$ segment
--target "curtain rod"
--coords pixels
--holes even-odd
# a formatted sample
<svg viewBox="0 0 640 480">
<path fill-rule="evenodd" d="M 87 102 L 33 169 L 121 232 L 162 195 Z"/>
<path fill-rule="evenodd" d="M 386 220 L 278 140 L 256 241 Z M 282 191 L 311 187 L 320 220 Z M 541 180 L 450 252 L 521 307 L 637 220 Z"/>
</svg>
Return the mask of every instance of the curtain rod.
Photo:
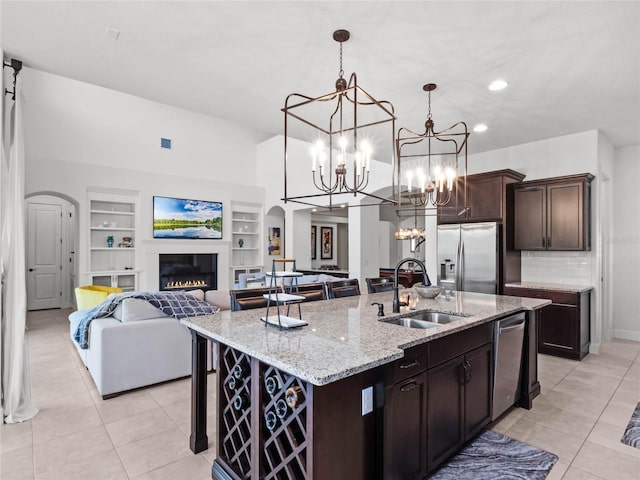
<svg viewBox="0 0 640 480">
<path fill-rule="evenodd" d="M 3 61 L 3 67 L 11 67 L 13 70 L 13 91 L 9 91 L 9 90 L 5 88 L 4 93 L 7 94 L 12 94 L 12 100 L 16 101 L 15 100 L 16 87 L 17 77 L 22 68 L 23 64 L 22 61 L 12 58 L 9 63 Z"/>
</svg>

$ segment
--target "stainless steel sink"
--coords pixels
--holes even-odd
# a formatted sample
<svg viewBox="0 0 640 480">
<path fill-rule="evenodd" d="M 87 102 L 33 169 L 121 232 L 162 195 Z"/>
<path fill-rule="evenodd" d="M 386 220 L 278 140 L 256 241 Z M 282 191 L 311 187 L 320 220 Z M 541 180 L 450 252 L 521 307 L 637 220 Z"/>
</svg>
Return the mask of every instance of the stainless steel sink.
<svg viewBox="0 0 640 480">
<path fill-rule="evenodd" d="M 424 329 L 437 327 L 439 324 L 435 323 L 407 317 L 398 317 L 400 318 L 395 318 L 380 320 L 384 322 L 411 328 L 415 328 Z"/>
<path fill-rule="evenodd" d="M 411 328 L 424 329 L 438 327 L 436 326 L 449 323 L 466 318 L 462 315 L 448 314 L 450 313 L 431 311 L 425 311 L 401 317 L 380 320 L 383 322 Z"/>
<path fill-rule="evenodd" d="M 452 314 L 443 312 L 431 311 L 425 311 L 421 312 L 407 316 L 406 318 L 438 324 L 447 324 L 459 320 L 466 318 L 461 315 Z"/>
</svg>

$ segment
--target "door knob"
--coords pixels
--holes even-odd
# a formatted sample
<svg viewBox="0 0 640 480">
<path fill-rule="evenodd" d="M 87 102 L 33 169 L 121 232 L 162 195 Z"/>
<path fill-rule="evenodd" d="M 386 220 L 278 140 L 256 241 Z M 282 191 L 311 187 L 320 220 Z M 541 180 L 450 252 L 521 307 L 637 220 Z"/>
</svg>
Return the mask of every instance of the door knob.
<svg viewBox="0 0 640 480">
<path fill-rule="evenodd" d="M 31 272 L 35 270 L 34 268 L 29 268 L 28 271 Z"/>
</svg>

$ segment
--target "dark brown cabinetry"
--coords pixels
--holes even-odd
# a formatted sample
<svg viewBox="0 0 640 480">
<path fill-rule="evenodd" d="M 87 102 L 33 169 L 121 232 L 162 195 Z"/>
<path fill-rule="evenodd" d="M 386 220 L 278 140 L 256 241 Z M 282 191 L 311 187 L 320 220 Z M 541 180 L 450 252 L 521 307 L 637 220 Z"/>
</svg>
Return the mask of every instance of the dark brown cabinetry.
<svg viewBox="0 0 640 480">
<path fill-rule="evenodd" d="M 426 403 L 427 391 L 427 375 L 425 371 L 422 374 L 386 388 L 385 428 L 385 437 L 394 441 L 384 443 L 384 469 L 383 479 L 396 480 L 423 479 L 427 472 L 427 433 Z"/>
<path fill-rule="evenodd" d="M 582 292 L 506 287 L 505 294 L 517 296 L 537 298 L 546 298 L 552 301 L 552 304 L 545 307 L 539 313 L 537 329 L 537 351 L 542 353 L 580 360 L 589 353 L 590 341 L 590 291 Z"/>
<path fill-rule="evenodd" d="M 491 420 L 492 355 L 492 323 L 487 323 L 423 345 L 407 350 L 404 358 L 387 367 L 384 414 L 384 479 L 401 480 L 422 479 L 458 450 L 460 446 L 475 435 Z"/>
<path fill-rule="evenodd" d="M 498 293 L 502 295 L 504 283 L 519 282 L 521 278 L 521 252 L 513 249 L 513 191 L 510 186 L 522 181 L 524 175 L 515 171 L 506 169 L 467 176 L 467 204 L 469 208 L 460 215 L 456 215 L 463 209 L 459 208 L 464 205 L 464 193 L 457 195 L 458 203 L 456 207 L 446 207 L 438 210 L 438 224 L 474 222 L 497 222 L 500 226 L 498 254 Z M 456 188 L 463 184 L 461 179 L 457 179 Z"/>
<path fill-rule="evenodd" d="M 552 178 L 520 183 L 513 186 L 514 206 L 514 248 L 518 250 L 590 250 L 590 184 L 594 177 L 590 173 L 570 176 Z"/>
<path fill-rule="evenodd" d="M 421 479 L 427 474 L 427 432 L 427 414 L 426 410 L 427 400 L 427 365 L 428 345 L 425 344 L 405 350 L 404 357 L 386 368 L 384 421 L 384 456 L 383 479 L 388 480 L 406 480 Z"/>
<path fill-rule="evenodd" d="M 457 179 L 454 185 L 454 191 L 452 195 L 451 205 L 438 210 L 438 223 L 456 223 L 490 221 L 504 221 L 508 213 L 507 185 L 524 180 L 524 175 L 508 169 L 466 176 L 467 200 L 466 204 L 469 208 L 464 212 L 464 179 Z"/>
<path fill-rule="evenodd" d="M 429 343 L 427 407 L 427 470 L 432 471 L 489 422 L 491 417 L 492 349 L 492 341 L 493 323 L 487 323 Z"/>
</svg>

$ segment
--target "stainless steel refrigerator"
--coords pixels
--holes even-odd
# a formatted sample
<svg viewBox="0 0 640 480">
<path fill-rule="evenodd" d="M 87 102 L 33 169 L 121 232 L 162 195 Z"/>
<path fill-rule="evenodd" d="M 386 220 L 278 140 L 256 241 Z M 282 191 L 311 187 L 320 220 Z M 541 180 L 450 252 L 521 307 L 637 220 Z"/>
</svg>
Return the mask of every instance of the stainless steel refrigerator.
<svg viewBox="0 0 640 480">
<path fill-rule="evenodd" d="M 443 225 L 438 226 L 438 233 L 437 244 L 439 269 L 438 274 L 438 284 L 446 289 L 472 292 L 496 294 L 498 290 L 499 252 L 500 245 L 499 238 L 499 227 L 496 222 L 489 223 L 474 223 Z"/>
</svg>

